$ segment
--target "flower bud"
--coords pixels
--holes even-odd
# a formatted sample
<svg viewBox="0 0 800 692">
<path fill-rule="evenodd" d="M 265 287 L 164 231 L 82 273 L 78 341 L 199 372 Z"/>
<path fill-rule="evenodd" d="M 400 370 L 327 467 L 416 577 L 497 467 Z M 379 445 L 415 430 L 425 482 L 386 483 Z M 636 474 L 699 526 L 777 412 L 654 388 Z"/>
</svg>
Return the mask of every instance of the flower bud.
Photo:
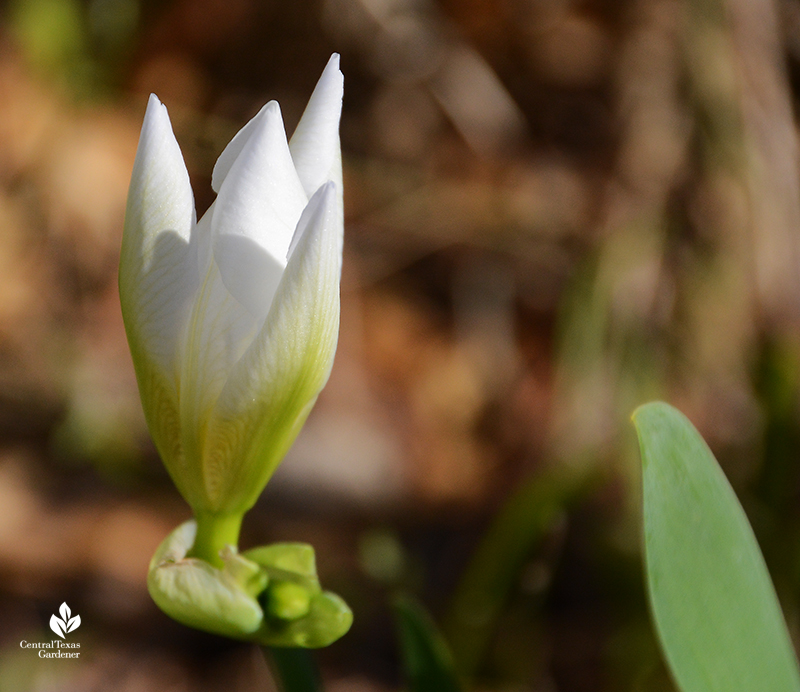
<svg viewBox="0 0 800 692">
<path fill-rule="evenodd" d="M 177 528 L 162 542 L 151 561 L 148 574 L 148 589 L 156 604 L 172 618 L 189 626 L 217 634 L 270 646 L 317 648 L 329 645 L 346 633 L 352 622 L 352 612 L 340 597 L 321 589 L 316 572 L 313 547 L 304 544 L 286 543 L 256 548 L 239 555 L 230 545 L 223 553 L 224 566 L 219 569 L 202 560 L 186 556 L 195 539 L 196 522 L 188 521 Z"/>
<path fill-rule="evenodd" d="M 164 106 L 152 95 L 145 117 L 130 186 L 119 272 L 120 300 L 145 414 L 155 444 L 174 482 L 198 517 L 201 541 L 206 540 L 206 524 L 227 520 L 226 538 L 236 539 L 238 518 L 252 506 L 297 435 L 329 375 L 338 339 L 343 225 L 341 160 L 338 131 L 343 83 L 335 54 L 323 72 L 291 141 L 287 141 L 278 103 L 270 102 L 230 141 L 215 166 L 212 185 L 219 196 L 198 223 L 189 178 Z M 219 566 L 216 550 L 209 558 Z"/>
</svg>

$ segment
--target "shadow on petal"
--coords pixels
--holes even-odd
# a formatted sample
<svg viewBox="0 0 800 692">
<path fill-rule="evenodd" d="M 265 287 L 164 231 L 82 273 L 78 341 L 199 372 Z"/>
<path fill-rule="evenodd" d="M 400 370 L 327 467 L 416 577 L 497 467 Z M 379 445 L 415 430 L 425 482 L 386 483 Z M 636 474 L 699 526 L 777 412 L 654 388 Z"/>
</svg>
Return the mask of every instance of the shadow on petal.
<svg viewBox="0 0 800 692">
<path fill-rule="evenodd" d="M 257 319 L 263 320 L 268 313 L 284 271 L 284 266 L 265 249 L 255 241 L 243 235 L 229 234 L 218 238 L 214 247 L 214 254 L 224 285 L 233 296 Z"/>
</svg>

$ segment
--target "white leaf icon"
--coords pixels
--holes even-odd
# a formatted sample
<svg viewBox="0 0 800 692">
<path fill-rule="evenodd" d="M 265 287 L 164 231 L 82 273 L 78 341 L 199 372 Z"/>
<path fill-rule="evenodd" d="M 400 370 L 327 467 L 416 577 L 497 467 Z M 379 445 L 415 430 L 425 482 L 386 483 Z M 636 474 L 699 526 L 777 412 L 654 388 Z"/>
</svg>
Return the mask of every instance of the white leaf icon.
<svg viewBox="0 0 800 692">
<path fill-rule="evenodd" d="M 51 616 L 50 625 L 52 631 L 62 638 L 65 638 L 65 634 L 75 630 L 81 625 L 81 619 L 79 615 L 71 617 L 71 610 L 65 601 L 59 608 L 60 618 L 54 614 Z"/>
<path fill-rule="evenodd" d="M 50 621 L 50 627 L 53 632 L 63 639 L 64 637 L 64 633 L 65 623 L 59 618 L 55 615 L 52 615 Z"/>
</svg>

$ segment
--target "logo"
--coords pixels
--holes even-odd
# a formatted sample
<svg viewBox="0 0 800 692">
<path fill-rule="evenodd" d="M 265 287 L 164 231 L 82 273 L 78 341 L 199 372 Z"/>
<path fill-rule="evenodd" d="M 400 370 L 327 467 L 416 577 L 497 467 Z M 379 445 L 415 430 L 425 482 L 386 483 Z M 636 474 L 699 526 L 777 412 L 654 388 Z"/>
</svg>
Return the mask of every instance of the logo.
<svg viewBox="0 0 800 692">
<path fill-rule="evenodd" d="M 79 615 L 72 616 L 71 610 L 65 601 L 59 608 L 59 616 L 52 614 L 50 621 L 50 628 L 61 639 L 54 639 L 48 642 L 29 642 L 23 639 L 20 643 L 20 648 L 35 650 L 38 658 L 47 659 L 63 658 L 74 659 L 79 658 L 81 643 L 64 641 L 65 635 L 77 629 L 81 624 L 81 619 Z"/>
<path fill-rule="evenodd" d="M 55 634 L 64 639 L 66 634 L 73 631 L 79 627 L 81 623 L 81 619 L 79 615 L 71 616 L 71 611 L 68 605 L 64 601 L 59 609 L 60 618 L 53 614 L 50 620 L 50 628 Z"/>
</svg>

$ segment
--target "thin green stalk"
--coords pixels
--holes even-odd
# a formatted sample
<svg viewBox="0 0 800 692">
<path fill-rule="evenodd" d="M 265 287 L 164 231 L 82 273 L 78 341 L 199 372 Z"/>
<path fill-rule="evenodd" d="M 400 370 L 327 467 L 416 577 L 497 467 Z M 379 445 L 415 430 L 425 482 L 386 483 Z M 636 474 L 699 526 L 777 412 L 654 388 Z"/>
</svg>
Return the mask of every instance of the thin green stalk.
<svg viewBox="0 0 800 692">
<path fill-rule="evenodd" d="M 323 692 L 318 668 L 310 650 L 298 648 L 261 647 L 280 692 Z"/>
<path fill-rule="evenodd" d="M 242 515 L 220 515 L 208 513 L 197 513 L 195 517 L 197 524 L 197 532 L 194 544 L 187 556 L 201 559 L 218 568 L 223 568 L 223 563 L 219 554 L 226 545 L 238 546 L 238 542 L 242 519 Z"/>
</svg>

